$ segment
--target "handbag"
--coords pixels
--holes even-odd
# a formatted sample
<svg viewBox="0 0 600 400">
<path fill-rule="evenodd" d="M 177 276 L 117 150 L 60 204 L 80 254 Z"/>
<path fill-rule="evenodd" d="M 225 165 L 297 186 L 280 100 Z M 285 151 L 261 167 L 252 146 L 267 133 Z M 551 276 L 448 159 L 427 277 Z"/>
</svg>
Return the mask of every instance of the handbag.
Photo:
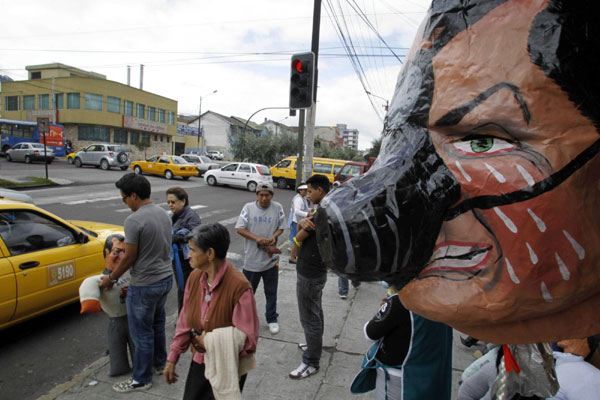
<svg viewBox="0 0 600 400">
<path fill-rule="evenodd" d="M 363 359 L 360 370 L 354 378 L 350 388 L 351 392 L 355 394 L 365 393 L 374 390 L 376 386 L 377 374 L 376 368 L 382 364 L 375 358 L 382 340 L 379 341 L 375 342 L 366 353 Z"/>
</svg>

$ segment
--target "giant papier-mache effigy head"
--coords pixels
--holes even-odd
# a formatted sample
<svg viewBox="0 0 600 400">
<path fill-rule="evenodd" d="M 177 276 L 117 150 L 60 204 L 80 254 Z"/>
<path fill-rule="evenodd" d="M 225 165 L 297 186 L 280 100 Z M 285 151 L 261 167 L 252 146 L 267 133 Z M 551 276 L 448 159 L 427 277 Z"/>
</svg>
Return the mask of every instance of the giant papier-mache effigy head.
<svg viewBox="0 0 600 400">
<path fill-rule="evenodd" d="M 483 340 L 499 343 L 529 343 L 587 336 L 600 333 L 600 220 L 597 215 L 600 209 L 600 80 L 595 60 L 600 59 L 599 5 L 592 1 L 544 0 L 434 0 L 403 66 L 385 123 L 381 153 L 371 171 L 342 185 L 323 200 L 316 219 L 321 254 L 330 268 L 350 279 L 383 280 L 395 285 L 405 306 L 424 317 L 443 322 Z"/>
</svg>

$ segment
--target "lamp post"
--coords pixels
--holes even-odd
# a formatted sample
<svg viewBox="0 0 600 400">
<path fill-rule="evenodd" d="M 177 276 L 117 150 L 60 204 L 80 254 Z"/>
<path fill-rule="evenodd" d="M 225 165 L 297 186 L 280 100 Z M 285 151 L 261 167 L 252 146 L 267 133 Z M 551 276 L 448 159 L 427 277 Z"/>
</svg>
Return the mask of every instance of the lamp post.
<svg viewBox="0 0 600 400">
<path fill-rule="evenodd" d="M 374 94 L 368 91 L 366 91 L 367 94 L 371 96 L 376 97 L 386 102 L 384 108 L 387 113 L 388 109 L 389 104 L 388 100 L 380 96 Z"/>
<path fill-rule="evenodd" d="M 209 96 L 217 92 L 219 90 L 215 90 L 210 93 L 203 96 L 200 96 L 199 107 L 198 129 L 197 145 L 198 151 L 200 148 L 200 144 L 199 146 L 201 131 L 202 133 L 201 121 L 202 113 L 201 108 L 202 110 L 202 98 L 205 97 Z M 202 145 L 203 156 L 206 152 L 206 139 L 204 136 L 203 141 L 203 147 Z"/>
</svg>

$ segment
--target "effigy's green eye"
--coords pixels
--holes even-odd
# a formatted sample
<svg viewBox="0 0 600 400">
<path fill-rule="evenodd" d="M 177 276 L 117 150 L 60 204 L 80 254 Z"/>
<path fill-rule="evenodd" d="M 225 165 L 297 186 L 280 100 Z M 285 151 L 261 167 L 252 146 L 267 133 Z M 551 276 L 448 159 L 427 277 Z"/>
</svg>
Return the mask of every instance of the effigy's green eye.
<svg viewBox="0 0 600 400">
<path fill-rule="evenodd" d="M 493 138 L 482 138 L 478 139 L 475 139 L 471 140 L 471 148 L 473 152 L 480 153 L 488 151 L 492 148 L 494 140 Z"/>
</svg>

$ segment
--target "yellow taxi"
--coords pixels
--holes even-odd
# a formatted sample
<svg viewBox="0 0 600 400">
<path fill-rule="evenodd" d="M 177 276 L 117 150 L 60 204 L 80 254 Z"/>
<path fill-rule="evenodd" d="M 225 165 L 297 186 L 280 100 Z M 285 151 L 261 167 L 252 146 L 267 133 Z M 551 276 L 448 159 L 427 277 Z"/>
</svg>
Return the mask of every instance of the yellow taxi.
<svg viewBox="0 0 600 400">
<path fill-rule="evenodd" d="M 74 165 L 74 159 L 77 152 L 72 152 L 68 154 L 67 153 L 66 159 L 68 164 L 72 165 L 73 163 Z"/>
<path fill-rule="evenodd" d="M 168 155 L 158 155 L 150 158 L 145 161 L 135 161 L 131 162 L 130 167 L 135 173 L 140 174 L 146 173 L 163 176 L 169 180 L 176 176 L 186 180 L 193 176 L 197 176 L 198 174 L 197 166 L 188 162 L 180 156 Z"/>
<path fill-rule="evenodd" d="M 101 273 L 105 265 L 103 251 L 105 238 L 113 233 L 123 233 L 123 227 L 104 223 L 83 221 L 67 221 L 32 204 L 8 200 L 0 200 L 0 330 L 28 319 L 79 300 L 79 287 L 85 278 Z"/>
</svg>

